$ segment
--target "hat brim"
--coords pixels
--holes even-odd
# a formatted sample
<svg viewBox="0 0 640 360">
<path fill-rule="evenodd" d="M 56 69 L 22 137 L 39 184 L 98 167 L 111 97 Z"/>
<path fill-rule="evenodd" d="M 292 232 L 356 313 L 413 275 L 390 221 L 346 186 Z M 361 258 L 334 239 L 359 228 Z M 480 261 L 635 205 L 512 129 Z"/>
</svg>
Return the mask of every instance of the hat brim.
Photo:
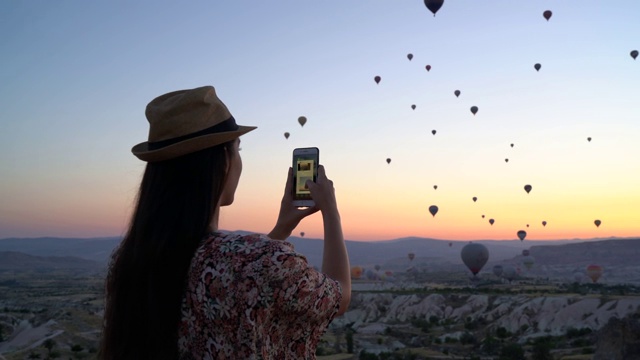
<svg viewBox="0 0 640 360">
<path fill-rule="evenodd" d="M 145 142 L 135 145 L 131 150 L 133 154 L 141 160 L 149 162 L 153 162 L 167 160 L 208 148 L 233 140 L 257 128 L 254 126 L 238 126 L 238 130 L 233 131 L 209 134 L 179 142 L 156 150 L 149 150 L 149 143 Z"/>
</svg>

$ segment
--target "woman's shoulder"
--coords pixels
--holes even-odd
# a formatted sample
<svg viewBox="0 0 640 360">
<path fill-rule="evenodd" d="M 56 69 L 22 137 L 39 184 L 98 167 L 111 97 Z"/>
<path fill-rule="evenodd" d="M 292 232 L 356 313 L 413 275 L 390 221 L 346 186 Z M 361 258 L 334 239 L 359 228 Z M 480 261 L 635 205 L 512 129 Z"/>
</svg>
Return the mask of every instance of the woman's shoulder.
<svg viewBox="0 0 640 360">
<path fill-rule="evenodd" d="M 266 251 L 281 252 L 295 252 L 293 244 L 286 241 L 272 239 L 265 235 L 260 233 L 232 232 L 217 231 L 209 234 L 205 237 L 198 251 L 207 251 L 213 249 L 217 251 L 225 252 L 244 253 L 248 254 L 256 250 L 262 253 Z"/>
</svg>

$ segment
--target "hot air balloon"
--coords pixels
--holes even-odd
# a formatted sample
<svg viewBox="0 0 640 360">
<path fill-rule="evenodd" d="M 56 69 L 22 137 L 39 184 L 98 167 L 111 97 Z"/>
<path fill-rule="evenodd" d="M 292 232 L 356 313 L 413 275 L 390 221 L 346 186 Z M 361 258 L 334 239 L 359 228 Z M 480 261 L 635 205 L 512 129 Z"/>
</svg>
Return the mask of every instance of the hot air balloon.
<svg viewBox="0 0 640 360">
<path fill-rule="evenodd" d="M 437 185 L 433 185 L 434 190 L 437 190 L 438 186 Z"/>
<path fill-rule="evenodd" d="M 308 119 L 304 116 L 300 116 L 298 119 L 299 124 L 302 126 L 304 126 L 306 124 L 307 120 Z"/>
<path fill-rule="evenodd" d="M 477 243 L 470 243 L 465 245 L 461 251 L 461 258 L 464 263 L 474 275 L 481 271 L 482 267 L 486 264 L 489 258 L 489 254 L 488 250 L 484 245 Z"/>
<path fill-rule="evenodd" d="M 379 278 L 378 274 L 373 270 L 371 269 L 367 269 L 364 271 L 365 277 L 369 280 L 378 280 Z"/>
<path fill-rule="evenodd" d="M 460 90 L 455 90 L 454 93 L 456 97 L 459 97 L 460 93 L 461 94 Z"/>
<path fill-rule="evenodd" d="M 509 159 L 507 158 L 505 158 L 505 162 L 508 163 Z"/>
<path fill-rule="evenodd" d="M 503 266 L 501 265 L 494 265 L 493 269 L 492 269 L 495 276 L 500 277 L 502 275 L 503 271 Z"/>
<path fill-rule="evenodd" d="M 547 222 L 546 221 L 542 221 L 542 225 L 546 227 Z"/>
<path fill-rule="evenodd" d="M 438 206 L 434 205 L 431 205 L 429 208 L 429 212 L 431 213 L 434 218 L 435 216 L 439 209 L 438 210 Z"/>
<path fill-rule="evenodd" d="M 379 76 L 375 76 L 374 79 L 377 85 L 378 83 L 379 85 L 380 80 L 381 82 L 381 77 Z"/>
<path fill-rule="evenodd" d="M 595 220 L 594 223 L 598 228 L 601 224 L 601 220 Z"/>
<path fill-rule="evenodd" d="M 392 159 L 388 158 L 386 160 L 387 164 L 390 164 L 391 160 Z"/>
<path fill-rule="evenodd" d="M 300 232 L 300 236 L 303 237 L 305 236 L 305 232 Z"/>
<path fill-rule="evenodd" d="M 411 105 L 412 110 L 415 110 L 416 106 L 414 103 L 413 105 Z"/>
<path fill-rule="evenodd" d="M 541 66 L 541 64 L 537 63 L 534 65 L 535 70 L 538 71 L 540 70 Z"/>
<path fill-rule="evenodd" d="M 630 52 L 630 55 L 635 61 L 636 59 L 637 58 L 639 54 L 638 50 L 634 50 Z"/>
<path fill-rule="evenodd" d="M 472 199 L 475 203 L 477 201 L 477 197 L 473 197 Z"/>
<path fill-rule="evenodd" d="M 526 224 L 526 227 L 529 227 L 529 224 Z"/>
<path fill-rule="evenodd" d="M 515 279 L 518 277 L 518 273 L 516 269 L 512 266 L 510 265 L 508 265 L 503 267 L 503 271 L 502 276 L 506 279 L 510 281 L 514 280 Z"/>
<path fill-rule="evenodd" d="M 587 138 L 588 142 L 590 142 L 592 138 L 590 137 Z"/>
<path fill-rule="evenodd" d="M 514 145 L 513 142 L 512 144 L 511 142 L 510 147 L 512 147 L 513 149 Z"/>
<path fill-rule="evenodd" d="M 290 135 L 290 133 L 289 132 L 285 132 L 284 135 L 286 139 L 288 139 Z"/>
<path fill-rule="evenodd" d="M 531 270 L 531 269 L 535 263 L 535 259 L 532 256 L 528 255 L 526 257 L 525 255 L 522 261 L 523 265 L 528 269 L 526 270 Z"/>
<path fill-rule="evenodd" d="M 530 193 L 531 189 L 532 191 L 532 186 L 527 184 L 527 185 L 524 186 L 525 191 L 528 193 Z"/>
<path fill-rule="evenodd" d="M 592 264 L 588 266 L 586 271 L 587 275 L 591 279 L 593 283 L 596 283 L 601 276 L 603 272 L 603 268 L 601 266 Z"/>
<path fill-rule="evenodd" d="M 543 12 L 543 15 L 546 20 L 549 21 L 549 19 L 550 19 L 552 15 L 552 11 L 548 10 L 547 10 Z"/>
<path fill-rule="evenodd" d="M 351 278 L 354 279 L 359 279 L 361 276 L 363 272 L 363 271 L 362 267 L 358 266 L 355 266 L 351 268 Z"/>
<path fill-rule="evenodd" d="M 484 213 L 483 215 L 480 216 L 484 219 L 485 217 Z"/>
<path fill-rule="evenodd" d="M 413 261 L 415 257 L 415 253 L 411 252 L 409 254 L 408 252 L 408 256 L 407 254 L 409 260 L 412 261 Z"/>
<path fill-rule="evenodd" d="M 411 61 L 413 57 L 413 54 L 409 53 L 408 55 L 407 53 L 407 57 L 409 61 Z"/>
<path fill-rule="evenodd" d="M 528 256 L 530 255 L 530 251 L 531 250 L 526 249 L 522 250 L 522 255 L 524 256 Z"/>
<path fill-rule="evenodd" d="M 434 15 L 434 17 L 443 4 L 444 0 L 424 0 L 425 5 Z"/>
<path fill-rule="evenodd" d="M 524 240 L 527 234 L 526 231 L 522 230 L 519 230 L 517 233 L 517 237 L 522 241 Z"/>
<path fill-rule="evenodd" d="M 436 130 L 435 129 L 431 131 L 434 136 L 436 134 Z"/>
<path fill-rule="evenodd" d="M 478 112 L 478 107 L 476 106 L 472 106 L 470 109 L 474 116 L 475 114 L 476 116 L 477 110 Z"/>
<path fill-rule="evenodd" d="M 431 67 L 431 65 L 426 65 L 425 68 L 428 72 L 430 71 Z"/>
<path fill-rule="evenodd" d="M 489 222 L 492 226 L 494 224 L 495 220 L 493 219 L 489 219 Z"/>
<path fill-rule="evenodd" d="M 449 247 L 452 247 L 453 243 L 451 241 L 449 244 Z"/>
<path fill-rule="evenodd" d="M 374 265 L 374 269 L 377 271 L 379 271 L 381 267 L 379 264 L 375 264 L 377 265 Z"/>
</svg>

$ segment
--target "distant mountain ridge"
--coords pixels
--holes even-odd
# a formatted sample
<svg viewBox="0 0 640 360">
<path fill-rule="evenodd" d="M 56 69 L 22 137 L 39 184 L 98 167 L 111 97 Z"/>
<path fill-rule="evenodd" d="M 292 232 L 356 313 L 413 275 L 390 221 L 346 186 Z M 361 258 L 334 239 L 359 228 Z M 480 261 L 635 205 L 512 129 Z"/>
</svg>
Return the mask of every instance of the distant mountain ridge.
<svg viewBox="0 0 640 360">
<path fill-rule="evenodd" d="M 90 270 L 97 271 L 105 268 L 104 264 L 99 262 L 70 256 L 61 257 L 53 256 L 35 256 L 19 252 L 7 251 L 0 251 L 0 272 L 42 271 L 63 270 Z"/>
</svg>

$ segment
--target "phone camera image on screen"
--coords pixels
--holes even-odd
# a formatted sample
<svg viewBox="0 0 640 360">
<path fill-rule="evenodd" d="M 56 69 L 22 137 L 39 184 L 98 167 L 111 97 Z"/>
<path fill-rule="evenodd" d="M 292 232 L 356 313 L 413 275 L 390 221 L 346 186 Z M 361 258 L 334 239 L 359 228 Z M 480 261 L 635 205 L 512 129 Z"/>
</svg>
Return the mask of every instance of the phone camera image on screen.
<svg viewBox="0 0 640 360">
<path fill-rule="evenodd" d="M 307 181 L 315 181 L 317 177 L 317 172 L 319 157 L 319 152 L 317 148 L 299 148 L 294 150 L 293 157 L 294 183 L 294 205 L 302 207 L 307 206 L 313 206 L 314 203 L 307 185 Z"/>
</svg>

